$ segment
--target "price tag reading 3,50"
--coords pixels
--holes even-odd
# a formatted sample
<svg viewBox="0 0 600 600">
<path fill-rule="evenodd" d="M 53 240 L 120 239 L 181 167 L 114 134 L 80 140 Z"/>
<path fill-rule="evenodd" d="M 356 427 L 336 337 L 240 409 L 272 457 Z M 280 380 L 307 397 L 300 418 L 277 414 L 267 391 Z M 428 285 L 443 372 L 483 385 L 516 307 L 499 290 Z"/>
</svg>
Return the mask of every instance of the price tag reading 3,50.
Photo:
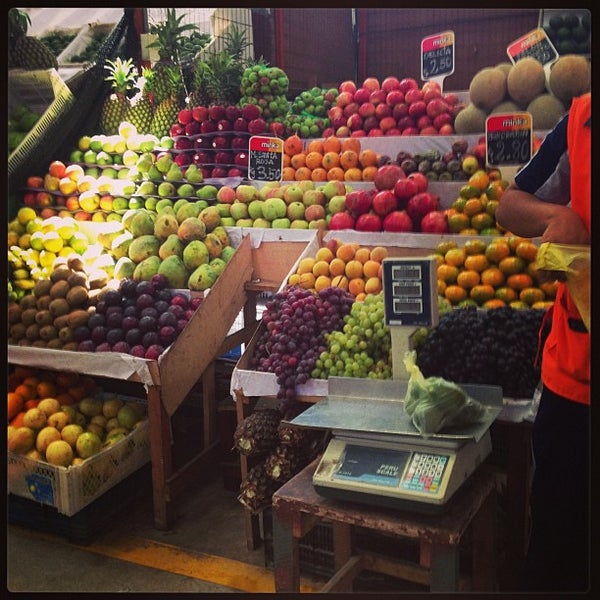
<svg viewBox="0 0 600 600">
<path fill-rule="evenodd" d="M 436 79 L 443 79 L 443 77 L 450 75 L 454 72 L 454 31 L 447 31 L 424 38 L 421 43 L 421 76 L 423 80 Z"/>
<path fill-rule="evenodd" d="M 283 170 L 283 142 L 280 138 L 264 136 L 252 136 L 249 141 L 249 166 L 248 175 L 250 180 L 269 181 L 281 181 Z"/>
<path fill-rule="evenodd" d="M 486 120 L 486 143 L 487 163 L 493 166 L 523 165 L 530 160 L 532 153 L 532 115 L 526 111 L 518 113 L 490 115 Z"/>
<path fill-rule="evenodd" d="M 543 28 L 538 28 L 516 40 L 508 46 L 507 51 L 509 57 L 514 64 L 523 58 L 528 57 L 532 57 L 538 60 L 545 68 L 558 59 L 559 55 Z"/>
</svg>

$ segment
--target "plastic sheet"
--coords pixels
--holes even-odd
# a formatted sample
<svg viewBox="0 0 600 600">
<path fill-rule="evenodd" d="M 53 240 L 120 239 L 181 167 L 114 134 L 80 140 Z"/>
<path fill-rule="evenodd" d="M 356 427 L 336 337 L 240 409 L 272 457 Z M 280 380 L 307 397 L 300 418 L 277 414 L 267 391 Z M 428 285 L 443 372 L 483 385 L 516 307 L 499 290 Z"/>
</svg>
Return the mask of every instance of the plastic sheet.
<svg viewBox="0 0 600 600">
<path fill-rule="evenodd" d="M 543 270 L 566 272 L 566 286 L 575 303 L 588 332 L 591 331 L 591 263 L 590 245 L 570 245 L 545 242 L 539 246 L 537 257 L 537 268 Z"/>
</svg>

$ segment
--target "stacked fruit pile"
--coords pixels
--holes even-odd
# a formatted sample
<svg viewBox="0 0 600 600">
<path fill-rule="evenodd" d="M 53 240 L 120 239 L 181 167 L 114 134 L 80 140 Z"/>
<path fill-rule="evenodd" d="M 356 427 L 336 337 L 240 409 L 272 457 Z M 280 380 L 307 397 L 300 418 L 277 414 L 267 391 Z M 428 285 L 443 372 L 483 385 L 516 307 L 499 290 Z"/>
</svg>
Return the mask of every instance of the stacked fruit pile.
<svg viewBox="0 0 600 600">
<path fill-rule="evenodd" d="M 546 308 L 551 305 L 556 294 L 556 282 L 548 283 L 540 283 L 536 267 L 537 247 L 531 240 L 514 236 L 494 238 L 490 243 L 476 238 L 468 240 L 461 246 L 451 240 L 441 242 L 436 249 L 438 289 L 438 293 L 443 296 L 454 306 L 472 305 L 487 308 L 494 308 L 508 305 L 517 308 Z"/>
<path fill-rule="evenodd" d="M 267 124 L 275 120 L 279 120 L 287 115 L 289 111 L 289 104 L 286 97 L 289 87 L 289 80 L 286 74 L 281 68 L 267 65 L 262 62 L 246 68 L 242 76 L 240 89 L 241 95 L 239 104 L 242 109 L 247 105 L 255 105 L 260 108 L 262 117 Z"/>
<path fill-rule="evenodd" d="M 573 12 L 565 12 L 558 14 L 552 14 L 549 19 L 547 24 L 544 29 L 549 38 L 554 45 L 560 55 L 564 55 L 573 53 L 582 54 L 590 54 L 591 28 L 591 19 L 589 14 L 584 14 L 580 17 Z"/>
<path fill-rule="evenodd" d="M 64 467 L 75 466 L 125 438 L 147 418 L 145 407 L 141 402 L 125 401 L 116 396 L 103 396 L 93 379 L 75 373 L 40 371 L 18 365 L 10 374 L 7 396 L 8 416 L 8 450 L 31 459 Z"/>
<path fill-rule="evenodd" d="M 317 138 L 322 136 L 325 129 L 330 126 L 330 121 L 327 115 L 330 108 L 334 105 L 339 93 L 336 88 L 327 89 L 316 87 L 302 92 L 292 101 L 288 115 L 282 121 L 285 128 L 285 136 L 297 135 L 302 138 Z"/>
</svg>

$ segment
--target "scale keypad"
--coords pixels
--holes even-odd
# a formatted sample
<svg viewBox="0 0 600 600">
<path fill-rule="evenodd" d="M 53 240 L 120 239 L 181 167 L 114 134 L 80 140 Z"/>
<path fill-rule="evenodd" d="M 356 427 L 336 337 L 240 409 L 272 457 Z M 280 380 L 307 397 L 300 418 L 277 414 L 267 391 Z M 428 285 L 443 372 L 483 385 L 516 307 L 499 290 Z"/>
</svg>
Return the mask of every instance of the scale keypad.
<svg viewBox="0 0 600 600">
<path fill-rule="evenodd" d="M 444 472 L 449 460 L 449 456 L 416 452 L 414 452 L 401 483 L 401 488 L 405 490 L 415 491 L 434 494 L 438 492 L 440 487 Z"/>
</svg>

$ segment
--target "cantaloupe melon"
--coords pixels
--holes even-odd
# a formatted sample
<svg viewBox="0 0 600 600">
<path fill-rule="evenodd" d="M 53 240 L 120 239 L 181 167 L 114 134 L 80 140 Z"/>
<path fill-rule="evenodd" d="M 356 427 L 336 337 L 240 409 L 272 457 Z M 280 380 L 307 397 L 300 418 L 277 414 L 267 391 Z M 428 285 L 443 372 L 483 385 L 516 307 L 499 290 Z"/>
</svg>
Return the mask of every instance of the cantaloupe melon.
<svg viewBox="0 0 600 600">
<path fill-rule="evenodd" d="M 508 76 L 508 72 L 512 69 L 513 63 L 509 61 L 505 61 L 497 64 L 495 67 L 500 69 L 504 72 L 506 76 Z"/>
<path fill-rule="evenodd" d="M 456 134 L 463 135 L 477 133 L 481 133 L 485 131 L 485 124 L 487 116 L 487 112 L 471 103 L 469 103 L 466 107 L 459 112 L 455 118 L 454 126 Z"/>
<path fill-rule="evenodd" d="M 472 104 L 481 109 L 489 113 L 496 105 L 504 100 L 506 96 L 507 89 L 506 85 L 507 77 L 502 69 L 494 67 L 485 67 L 476 73 L 471 80 L 469 88 L 469 99 Z"/>
<path fill-rule="evenodd" d="M 570 106 L 572 98 L 590 91 L 591 81 L 591 67 L 587 58 L 580 55 L 571 54 L 562 56 L 552 65 L 548 79 L 548 90 L 562 102 L 567 109 Z"/>
<path fill-rule="evenodd" d="M 551 93 L 545 93 L 538 96 L 530 102 L 526 109 L 532 116 L 532 125 L 534 130 L 551 130 L 565 113 L 565 107 L 561 101 Z"/>
<path fill-rule="evenodd" d="M 546 91 L 546 76 L 542 63 L 533 57 L 525 57 L 514 64 L 507 76 L 507 86 L 508 96 L 523 109 L 536 97 Z"/>
<path fill-rule="evenodd" d="M 505 100 L 493 108 L 490 114 L 511 113 L 517 112 L 521 111 L 521 107 L 511 100 Z"/>
</svg>

